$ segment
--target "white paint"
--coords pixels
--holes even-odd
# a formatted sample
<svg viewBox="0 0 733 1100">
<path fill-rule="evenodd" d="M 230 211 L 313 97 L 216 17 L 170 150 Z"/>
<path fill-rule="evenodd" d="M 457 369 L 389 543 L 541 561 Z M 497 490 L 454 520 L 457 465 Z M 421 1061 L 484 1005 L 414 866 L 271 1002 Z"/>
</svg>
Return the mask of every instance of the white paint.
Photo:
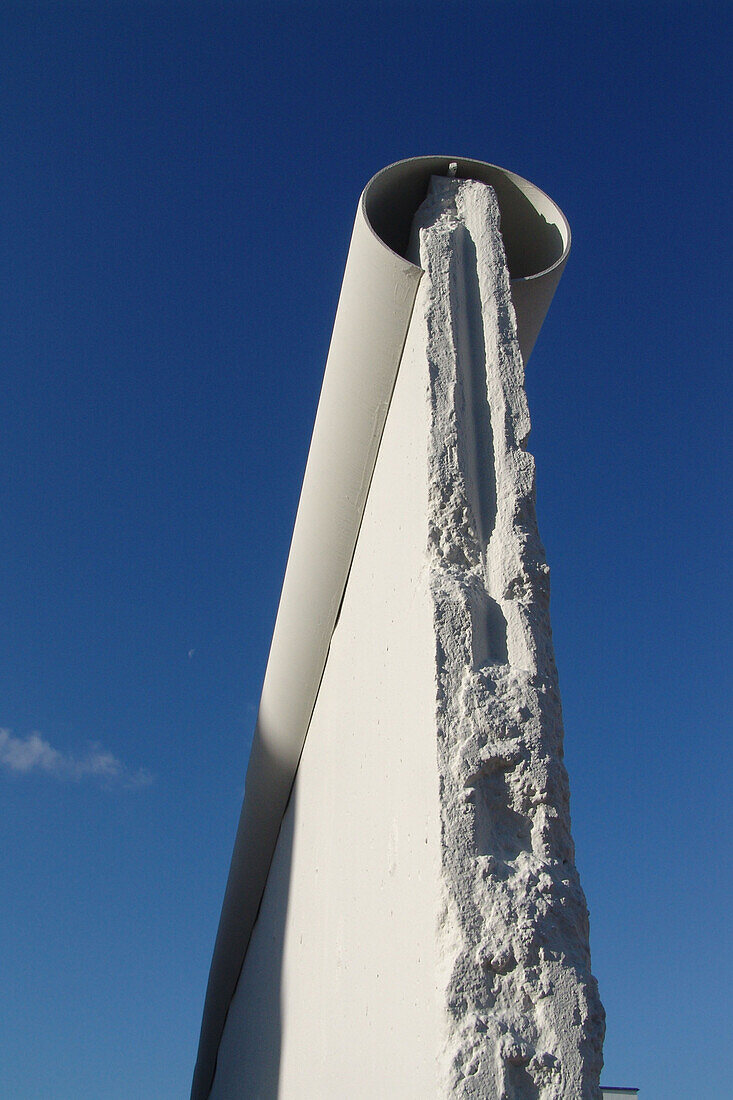
<svg viewBox="0 0 733 1100">
<path fill-rule="evenodd" d="M 214 1100 L 469 1097 L 491 1100 L 597 1100 L 603 1016 L 589 968 L 586 908 L 575 870 L 567 809 L 567 779 L 561 760 L 562 730 L 548 616 L 547 570 L 533 512 L 533 461 L 523 447 L 530 428 L 494 194 L 480 182 L 440 179 L 416 218 L 413 248 L 427 275 L 421 286 L 377 460 L 345 595 L 264 897 L 222 1037 L 212 1095 Z"/>
</svg>

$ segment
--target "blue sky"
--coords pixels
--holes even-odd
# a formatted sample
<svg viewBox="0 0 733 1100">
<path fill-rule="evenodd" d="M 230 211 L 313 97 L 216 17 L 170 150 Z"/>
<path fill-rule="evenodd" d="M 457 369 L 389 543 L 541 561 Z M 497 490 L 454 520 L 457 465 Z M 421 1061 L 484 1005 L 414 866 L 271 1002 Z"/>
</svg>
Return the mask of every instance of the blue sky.
<svg viewBox="0 0 733 1100">
<path fill-rule="evenodd" d="M 3 558 L 0 582 L 0 768 L 3 996 L 0 1094 L 21 1100 L 165 1100 L 188 1094 L 208 968 L 241 798 L 247 753 L 356 201 L 365 182 L 379 167 L 405 156 L 443 151 L 490 160 L 534 180 L 561 205 L 575 234 L 571 259 L 528 370 L 540 524 L 552 569 L 555 642 L 563 695 L 577 857 L 591 912 L 593 962 L 608 1015 L 605 1083 L 640 1085 L 643 1100 L 681 1100 L 727 1093 L 730 985 L 729 678 L 730 632 L 729 267 L 730 7 L 721 4 L 529 3 L 39 3 L 29 0 L 0 10 L 0 95 L 3 292 L 0 296 Z"/>
</svg>

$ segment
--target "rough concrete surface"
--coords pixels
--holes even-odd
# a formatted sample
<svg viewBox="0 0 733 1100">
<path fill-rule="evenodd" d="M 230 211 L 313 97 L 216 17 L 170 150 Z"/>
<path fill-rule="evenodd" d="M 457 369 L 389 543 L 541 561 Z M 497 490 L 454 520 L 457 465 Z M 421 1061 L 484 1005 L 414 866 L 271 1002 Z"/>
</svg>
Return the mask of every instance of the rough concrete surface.
<svg viewBox="0 0 733 1100">
<path fill-rule="evenodd" d="M 575 866 L 570 827 L 568 778 L 562 759 L 562 720 L 549 617 L 549 575 L 536 523 L 534 461 L 525 448 L 530 426 L 495 195 L 479 182 L 436 178 L 413 224 L 412 259 L 425 269 L 412 326 L 422 323 L 428 362 L 431 418 L 428 467 L 430 584 L 434 609 L 437 682 L 437 740 L 440 789 L 442 892 L 440 923 L 440 982 L 445 1010 L 440 1095 L 506 1100 L 590 1100 L 598 1097 L 605 1018 L 590 967 L 587 908 Z"/>
</svg>

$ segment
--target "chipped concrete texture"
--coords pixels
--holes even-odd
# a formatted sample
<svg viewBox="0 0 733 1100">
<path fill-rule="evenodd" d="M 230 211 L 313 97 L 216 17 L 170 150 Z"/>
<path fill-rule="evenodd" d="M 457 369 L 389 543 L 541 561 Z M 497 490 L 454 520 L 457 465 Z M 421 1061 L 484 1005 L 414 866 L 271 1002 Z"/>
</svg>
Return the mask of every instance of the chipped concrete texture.
<svg viewBox="0 0 733 1100">
<path fill-rule="evenodd" d="M 570 828 L 568 778 L 562 759 L 562 720 L 549 617 L 549 576 L 535 515 L 534 460 L 525 448 L 530 424 L 494 191 L 480 182 L 435 178 L 414 223 L 410 258 L 425 270 L 411 330 L 422 324 L 428 363 L 431 424 L 428 459 L 429 581 L 434 609 L 442 878 L 439 941 L 439 996 L 445 1007 L 439 1095 L 504 1100 L 598 1099 L 605 1017 L 590 968 L 587 908 L 575 866 Z"/>
</svg>

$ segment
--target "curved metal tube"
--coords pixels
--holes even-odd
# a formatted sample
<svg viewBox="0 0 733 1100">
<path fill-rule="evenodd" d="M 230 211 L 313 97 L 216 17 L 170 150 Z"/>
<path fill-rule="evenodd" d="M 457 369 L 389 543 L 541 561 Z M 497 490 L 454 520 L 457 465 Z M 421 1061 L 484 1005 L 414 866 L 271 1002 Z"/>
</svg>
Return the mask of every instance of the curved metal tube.
<svg viewBox="0 0 733 1100">
<path fill-rule="evenodd" d="M 211 964 L 191 1100 L 207 1100 L 213 1081 L 219 1044 L 257 914 L 315 702 L 345 587 L 422 271 L 404 258 L 414 214 L 424 199 L 431 175 L 448 175 L 449 164 L 456 164 L 458 178 L 474 178 L 490 184 L 497 192 L 521 350 L 526 364 L 563 270 L 570 247 L 570 230 L 562 212 L 542 191 L 517 175 L 480 161 L 438 156 L 402 160 L 382 170 L 368 183 L 360 199 L 347 260 L 264 681 L 247 774 L 244 800 Z"/>
</svg>

